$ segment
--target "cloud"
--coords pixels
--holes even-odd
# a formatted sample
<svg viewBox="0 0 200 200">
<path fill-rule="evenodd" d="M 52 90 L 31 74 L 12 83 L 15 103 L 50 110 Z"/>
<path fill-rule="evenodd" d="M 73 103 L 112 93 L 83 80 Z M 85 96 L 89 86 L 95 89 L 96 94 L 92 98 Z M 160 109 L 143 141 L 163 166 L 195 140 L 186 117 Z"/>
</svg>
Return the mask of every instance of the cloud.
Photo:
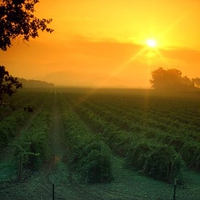
<svg viewBox="0 0 200 200">
<path fill-rule="evenodd" d="M 195 64 L 199 64 L 200 62 L 200 51 L 192 49 L 187 48 L 183 48 L 176 47 L 172 48 L 165 50 L 161 50 L 162 55 L 167 58 L 178 60 L 181 62 L 184 62 L 188 64 L 188 65 Z"/>
</svg>

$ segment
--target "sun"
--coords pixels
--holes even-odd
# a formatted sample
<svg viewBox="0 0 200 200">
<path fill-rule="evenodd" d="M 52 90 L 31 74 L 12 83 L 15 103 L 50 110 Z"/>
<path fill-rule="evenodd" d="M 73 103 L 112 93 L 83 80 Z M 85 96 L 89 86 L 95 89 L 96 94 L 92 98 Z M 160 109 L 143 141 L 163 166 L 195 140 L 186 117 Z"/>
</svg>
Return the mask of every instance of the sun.
<svg viewBox="0 0 200 200">
<path fill-rule="evenodd" d="M 157 44 L 156 40 L 152 39 L 148 39 L 146 42 L 149 47 L 154 48 L 155 48 Z"/>
</svg>

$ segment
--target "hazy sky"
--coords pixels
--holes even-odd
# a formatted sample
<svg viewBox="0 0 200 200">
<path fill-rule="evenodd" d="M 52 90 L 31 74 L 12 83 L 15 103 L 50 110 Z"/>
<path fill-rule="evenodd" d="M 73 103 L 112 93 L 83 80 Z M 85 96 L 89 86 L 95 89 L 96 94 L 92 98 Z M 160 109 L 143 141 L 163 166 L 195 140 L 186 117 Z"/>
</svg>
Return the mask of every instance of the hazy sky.
<svg viewBox="0 0 200 200">
<path fill-rule="evenodd" d="M 200 0 L 104 0 L 75 0 L 71 1 L 61 0 L 40 0 L 36 7 L 36 15 L 40 18 L 54 18 L 51 27 L 55 30 L 52 34 L 44 33 L 40 33 L 40 37 L 27 43 L 23 42 L 20 38 L 14 41 L 14 45 L 5 52 L 0 51 L 0 64 L 5 66 L 8 71 L 14 76 L 30 79 L 39 79 L 53 82 L 59 85 L 98 86 L 144 87 L 150 87 L 151 71 L 159 67 L 168 68 L 175 68 L 180 70 L 191 79 L 200 75 L 200 27 L 199 23 L 200 17 Z M 157 42 L 157 46 L 153 48 L 147 46 L 146 41 L 151 38 Z"/>
</svg>

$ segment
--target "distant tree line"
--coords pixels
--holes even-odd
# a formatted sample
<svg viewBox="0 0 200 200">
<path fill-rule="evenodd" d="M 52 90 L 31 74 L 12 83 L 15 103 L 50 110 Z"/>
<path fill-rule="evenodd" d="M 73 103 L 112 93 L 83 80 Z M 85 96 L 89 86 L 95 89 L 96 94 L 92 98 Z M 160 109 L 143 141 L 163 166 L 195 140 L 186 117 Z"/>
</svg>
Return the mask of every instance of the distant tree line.
<svg viewBox="0 0 200 200">
<path fill-rule="evenodd" d="M 152 72 L 152 78 L 150 81 L 152 88 L 159 90 L 189 90 L 200 89 L 200 79 L 199 77 L 193 78 L 191 79 L 186 76 L 183 76 L 181 71 L 176 69 L 168 69 L 166 70 L 161 67 L 153 71 Z"/>
<path fill-rule="evenodd" d="M 53 87 L 54 85 L 53 83 L 49 83 L 44 81 L 34 80 L 27 80 L 23 78 L 17 78 L 20 83 L 22 83 L 24 89 L 25 88 L 31 88 L 46 87 Z"/>
</svg>

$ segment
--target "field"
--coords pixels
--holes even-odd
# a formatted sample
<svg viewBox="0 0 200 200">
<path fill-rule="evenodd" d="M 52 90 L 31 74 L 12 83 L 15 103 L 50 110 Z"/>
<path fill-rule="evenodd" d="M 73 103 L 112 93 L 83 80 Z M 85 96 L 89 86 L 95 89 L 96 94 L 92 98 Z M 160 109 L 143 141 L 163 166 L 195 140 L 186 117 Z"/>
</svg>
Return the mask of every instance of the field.
<svg viewBox="0 0 200 200">
<path fill-rule="evenodd" d="M 53 89 L 24 89 L 15 94 L 11 101 L 11 106 L 3 105 L 0 110 L 0 200 L 43 199 L 53 199 L 53 185 L 55 199 L 99 199 L 112 200 L 116 199 L 153 200 L 173 199 L 173 193 L 174 183 L 177 183 L 176 200 L 196 200 L 200 199 L 200 104 L 200 92 L 182 93 L 173 93 L 167 92 L 159 93 L 152 90 L 110 89 L 55 88 Z"/>
</svg>

